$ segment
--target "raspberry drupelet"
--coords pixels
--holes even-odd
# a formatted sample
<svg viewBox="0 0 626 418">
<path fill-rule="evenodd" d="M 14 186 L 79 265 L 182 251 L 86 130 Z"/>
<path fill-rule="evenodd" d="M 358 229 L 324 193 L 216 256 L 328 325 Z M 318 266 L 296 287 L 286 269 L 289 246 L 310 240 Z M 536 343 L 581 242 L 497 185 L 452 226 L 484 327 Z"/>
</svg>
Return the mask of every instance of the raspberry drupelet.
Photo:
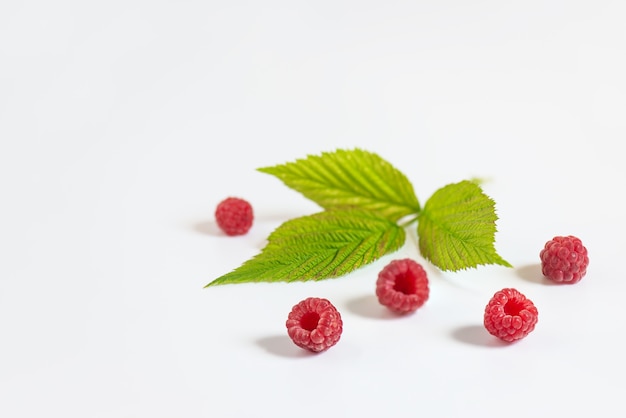
<svg viewBox="0 0 626 418">
<path fill-rule="evenodd" d="M 286 322 L 286 326 L 289 336 L 296 345 L 311 352 L 318 353 L 324 351 L 333 346 L 338 342 L 341 336 L 343 328 L 343 324 L 341 316 L 339 312 L 329 300 L 322 298 L 310 297 L 303 300 L 294 306 L 289 314 Z"/>
<path fill-rule="evenodd" d="M 484 313 L 484 325 L 488 332 L 504 341 L 511 342 L 524 338 L 533 331 L 538 321 L 538 311 L 533 302 L 517 290 L 512 288 L 504 288 L 494 294 L 486 306 Z"/>
<path fill-rule="evenodd" d="M 380 303 L 395 312 L 403 314 L 413 312 L 422 306 L 429 299 L 429 284 L 426 272 L 420 264 L 408 258 L 390 261 L 380 272 L 376 284 L 376 294 Z"/>
<path fill-rule="evenodd" d="M 234 197 L 228 197 L 219 203 L 215 211 L 215 218 L 218 226 L 225 234 L 230 236 L 243 235 L 247 233 L 251 227 L 253 222 L 253 210 L 251 204 L 247 201 L 243 199 Z"/>
<path fill-rule="evenodd" d="M 581 240 L 574 236 L 557 236 L 546 243 L 544 247 L 540 252 L 540 256 L 543 275 L 554 282 L 566 284 L 573 284 L 578 282 L 585 276 L 589 260 L 587 250 L 583 245 Z"/>
</svg>

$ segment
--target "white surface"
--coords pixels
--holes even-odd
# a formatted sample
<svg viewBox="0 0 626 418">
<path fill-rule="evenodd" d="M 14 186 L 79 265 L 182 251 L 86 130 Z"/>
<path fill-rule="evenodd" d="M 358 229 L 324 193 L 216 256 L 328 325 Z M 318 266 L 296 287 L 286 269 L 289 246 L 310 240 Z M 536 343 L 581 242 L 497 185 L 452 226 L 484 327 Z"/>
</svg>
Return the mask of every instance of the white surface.
<svg viewBox="0 0 626 418">
<path fill-rule="evenodd" d="M 4 1 L 0 11 L 0 417 L 252 417 L 375 416 L 476 417 L 579 416 L 623 417 L 624 373 L 624 253 L 623 189 L 626 178 L 621 141 L 626 133 L 626 8 L 623 1 L 473 1 L 265 1 L 122 1 L 88 2 Z M 431 281 L 431 299 L 418 313 L 401 319 L 389 317 L 372 296 L 376 272 L 393 257 L 410 256 L 422 261 L 411 238 L 403 249 L 347 277 L 318 283 L 237 285 L 202 289 L 210 280 L 233 269 L 260 250 L 267 235 L 286 219 L 316 211 L 315 205 L 255 168 L 282 163 L 313 153 L 357 146 L 380 154 L 409 177 L 422 204 L 439 186 L 476 176 L 487 178 L 484 189 L 496 201 L 499 217 L 496 250 L 516 268 L 491 266 L 454 274 L 439 272 L 425 262 Z M 342 313 L 345 325 L 342 341 L 322 355 L 307 355 L 288 341 L 283 324 L 291 307 L 306 296 L 329 297 Z M 496 289 L 516 287 L 534 301 L 540 312 L 539 325 L 529 337 L 509 347 L 496 342 L 482 329 L 482 309 Z M 550 286 L 539 276 L 538 253 L 546 240 L 565 233 L 579 236 L 591 252 L 588 276 L 574 286 Z M 213 221 L 214 206 L 227 195 L 243 196 L 254 204 L 257 219 L 249 235 L 232 239 L 220 235 Z"/>
</svg>

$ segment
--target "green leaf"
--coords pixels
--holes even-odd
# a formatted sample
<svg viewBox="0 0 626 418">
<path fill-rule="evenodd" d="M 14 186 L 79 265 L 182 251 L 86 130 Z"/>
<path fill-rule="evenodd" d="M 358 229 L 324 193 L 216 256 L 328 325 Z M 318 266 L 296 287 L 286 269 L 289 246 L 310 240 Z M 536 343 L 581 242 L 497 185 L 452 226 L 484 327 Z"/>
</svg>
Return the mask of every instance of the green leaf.
<svg viewBox="0 0 626 418">
<path fill-rule="evenodd" d="M 418 231 L 420 253 L 442 270 L 455 271 L 468 268 L 473 268 L 479 265 L 494 264 L 510 267 L 512 266 L 497 254 L 494 245 L 497 218 L 494 201 L 483 193 L 479 185 L 470 181 L 463 181 L 458 183 L 447 185 L 436 191 L 426 203 L 419 216 Z"/>
<path fill-rule="evenodd" d="M 330 210 L 311 215 L 297 218 L 285 222 L 268 236 L 268 243 L 260 253 L 247 261 L 238 268 L 212 281 L 206 287 L 220 284 L 258 282 L 284 282 L 318 280 L 342 276 L 376 260 L 382 256 L 400 248 L 405 243 L 405 231 L 395 223 L 372 212 L 360 210 Z"/>
<path fill-rule="evenodd" d="M 420 213 L 420 206 L 412 185 L 403 173 L 376 154 L 358 149 L 351 150 L 337 150 L 333 152 L 325 152 L 317 156 L 311 156 L 288 163 L 270 167 L 258 168 L 259 171 L 276 176 L 285 184 L 326 209 L 356 208 L 373 211 L 393 221 L 408 215 Z"/>
</svg>

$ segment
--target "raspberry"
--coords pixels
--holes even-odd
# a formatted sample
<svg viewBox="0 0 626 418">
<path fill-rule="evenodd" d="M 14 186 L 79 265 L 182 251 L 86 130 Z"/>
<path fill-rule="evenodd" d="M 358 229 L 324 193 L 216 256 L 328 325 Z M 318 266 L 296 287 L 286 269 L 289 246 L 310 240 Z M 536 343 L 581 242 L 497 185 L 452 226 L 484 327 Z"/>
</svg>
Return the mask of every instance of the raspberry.
<svg viewBox="0 0 626 418">
<path fill-rule="evenodd" d="M 585 275 L 589 260 L 587 250 L 583 245 L 580 239 L 571 235 L 569 236 L 557 236 L 546 243 L 540 254 L 543 275 L 552 280 L 558 283 L 574 284 L 581 280 Z"/>
<path fill-rule="evenodd" d="M 488 332 L 504 341 L 511 342 L 518 340 L 527 336 L 530 332 L 534 330 L 535 326 L 538 321 L 538 312 L 532 301 L 517 290 L 512 288 L 504 288 L 494 294 L 486 306 L 484 314 L 484 325 Z"/>
<path fill-rule="evenodd" d="M 393 311 L 403 314 L 413 312 L 423 305 L 429 297 L 429 285 L 426 272 L 420 264 L 413 260 L 407 258 L 392 261 L 379 272 L 378 278 L 376 284 L 376 294 L 380 303 Z"/>
<path fill-rule="evenodd" d="M 220 229 L 230 236 L 241 235 L 246 234 L 252 225 L 253 219 L 253 211 L 250 203 L 242 199 L 233 197 L 229 197 L 218 204 L 215 213 L 216 222 Z"/>
<path fill-rule="evenodd" d="M 288 316 L 286 323 L 288 334 L 295 344 L 300 347 L 315 353 L 324 351 L 336 344 L 339 340 L 342 332 L 343 324 L 340 313 L 327 299 L 311 297 L 303 300 L 294 306 Z"/>
</svg>

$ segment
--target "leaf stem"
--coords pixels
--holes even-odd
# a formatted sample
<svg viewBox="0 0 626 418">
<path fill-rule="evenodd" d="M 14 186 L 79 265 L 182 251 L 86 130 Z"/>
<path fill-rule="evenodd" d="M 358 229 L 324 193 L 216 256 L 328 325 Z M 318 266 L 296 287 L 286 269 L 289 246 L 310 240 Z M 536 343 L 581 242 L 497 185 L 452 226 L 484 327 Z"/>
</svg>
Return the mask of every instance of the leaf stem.
<svg viewBox="0 0 626 418">
<path fill-rule="evenodd" d="M 416 223 L 419 217 L 419 214 L 416 214 L 404 222 L 399 224 L 399 225 L 401 228 L 405 228 L 409 226 L 414 223 Z"/>
</svg>

